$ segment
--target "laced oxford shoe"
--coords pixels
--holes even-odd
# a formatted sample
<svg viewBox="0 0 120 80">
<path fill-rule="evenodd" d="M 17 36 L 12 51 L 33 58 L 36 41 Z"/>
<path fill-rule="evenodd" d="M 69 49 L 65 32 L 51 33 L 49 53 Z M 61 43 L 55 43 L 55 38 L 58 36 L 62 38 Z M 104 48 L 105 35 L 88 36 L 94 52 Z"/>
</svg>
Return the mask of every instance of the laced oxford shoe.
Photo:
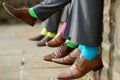
<svg viewBox="0 0 120 80">
<path fill-rule="evenodd" d="M 92 71 L 93 69 L 94 72 L 103 68 L 103 64 L 100 56 L 99 54 L 94 60 L 90 61 L 85 60 L 83 57 L 78 58 L 78 59 L 70 68 L 63 72 L 64 73 L 59 74 L 57 78 L 61 80 L 65 80 L 74 79 L 80 78 L 90 71 Z"/>
<path fill-rule="evenodd" d="M 62 58 L 52 59 L 52 61 L 58 63 L 62 64 L 69 65 L 73 64 L 75 60 L 76 60 L 79 55 L 80 57 L 80 53 L 78 49 L 76 47 L 74 50 L 70 52 L 71 53 L 66 56 Z"/>
<path fill-rule="evenodd" d="M 35 23 L 37 19 L 30 16 L 29 11 L 28 13 L 28 8 L 22 8 L 18 9 L 14 8 L 6 3 L 4 1 L 3 4 L 2 4 L 6 11 L 10 14 L 20 19 L 24 22 L 32 26 L 34 26 Z"/>
<path fill-rule="evenodd" d="M 63 33 L 59 32 L 58 32 L 56 36 L 51 40 L 48 42 L 46 42 L 46 45 L 50 47 L 58 47 L 65 42 L 65 39 L 62 38 Z"/>
<path fill-rule="evenodd" d="M 32 38 L 29 38 L 29 40 L 34 41 L 40 41 L 41 40 L 46 36 L 40 35 L 37 36 Z"/>
<path fill-rule="evenodd" d="M 52 39 L 53 38 L 51 38 L 47 36 L 46 36 L 36 44 L 38 45 L 36 46 L 46 46 L 46 44 L 44 44 Z"/>
<path fill-rule="evenodd" d="M 52 59 L 57 58 L 65 57 L 67 55 L 73 50 L 73 48 L 69 48 L 64 42 L 56 51 L 52 53 L 45 56 L 44 55 L 44 60 L 48 61 L 52 61 Z"/>
</svg>

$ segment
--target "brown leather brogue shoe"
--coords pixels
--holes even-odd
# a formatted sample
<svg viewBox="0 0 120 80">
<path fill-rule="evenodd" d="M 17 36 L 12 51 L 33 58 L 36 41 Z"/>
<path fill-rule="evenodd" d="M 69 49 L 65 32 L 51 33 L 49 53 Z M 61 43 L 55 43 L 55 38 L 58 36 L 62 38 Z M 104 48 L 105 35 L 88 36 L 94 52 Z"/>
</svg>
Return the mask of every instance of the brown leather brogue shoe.
<svg viewBox="0 0 120 80">
<path fill-rule="evenodd" d="M 92 70 L 95 71 L 99 70 L 103 68 L 103 64 L 100 56 L 97 56 L 94 60 L 90 61 L 88 61 L 81 57 L 77 60 L 79 61 L 75 61 L 77 62 L 73 64 L 70 68 L 63 72 L 64 73 L 59 74 L 57 78 L 61 80 L 61 79 L 64 80 L 75 79 L 80 78 L 90 71 Z"/>
<path fill-rule="evenodd" d="M 65 42 L 65 38 L 64 40 L 62 37 L 63 34 L 60 32 L 57 33 L 57 34 L 53 39 L 48 42 L 46 42 L 46 45 L 50 47 L 58 47 Z"/>
<path fill-rule="evenodd" d="M 29 40 L 34 41 L 40 41 L 41 40 L 46 36 L 40 35 L 37 36 L 32 38 L 29 38 Z"/>
<path fill-rule="evenodd" d="M 37 19 L 30 16 L 29 11 L 28 13 L 28 8 L 22 8 L 18 9 L 14 8 L 6 3 L 4 1 L 3 4 L 2 4 L 6 11 L 12 15 L 15 16 L 20 19 L 24 22 L 32 26 L 34 25 Z"/>
<path fill-rule="evenodd" d="M 80 57 L 80 53 L 78 49 L 76 47 L 74 50 L 70 52 L 71 53 L 66 56 L 62 58 L 52 59 L 52 61 L 58 63 L 62 64 L 69 65 L 73 64 L 75 60 L 76 60 L 79 55 Z"/>
<path fill-rule="evenodd" d="M 74 48 L 69 48 L 64 42 L 56 51 L 52 53 L 45 56 L 44 55 L 44 60 L 48 61 L 52 61 L 52 59 L 56 58 L 60 58 L 64 57 L 70 53 L 73 49 Z"/>
<path fill-rule="evenodd" d="M 49 36 L 45 36 L 44 38 L 37 43 L 37 47 L 38 46 L 42 47 L 40 46 L 46 46 L 46 44 L 44 44 L 52 39 L 53 38 L 47 37 Z"/>
</svg>

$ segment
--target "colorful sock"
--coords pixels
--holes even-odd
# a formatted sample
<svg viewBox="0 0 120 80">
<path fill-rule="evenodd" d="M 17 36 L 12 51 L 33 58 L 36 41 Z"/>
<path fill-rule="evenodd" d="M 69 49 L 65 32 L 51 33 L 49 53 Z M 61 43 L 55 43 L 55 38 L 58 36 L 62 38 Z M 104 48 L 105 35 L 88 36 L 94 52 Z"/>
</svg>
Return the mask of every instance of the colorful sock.
<svg viewBox="0 0 120 80">
<path fill-rule="evenodd" d="M 61 28 L 60 32 L 64 33 L 67 23 L 65 22 L 64 22 Z"/>
<path fill-rule="evenodd" d="M 48 33 L 46 28 L 43 28 L 41 32 L 41 35 L 46 36 L 47 34 Z"/>
<path fill-rule="evenodd" d="M 33 8 L 29 8 L 28 10 L 30 15 L 35 18 L 37 19 L 38 17 Z"/>
<path fill-rule="evenodd" d="M 66 40 L 65 42 L 68 47 L 72 48 L 76 48 L 77 46 L 78 45 L 73 43 L 69 40 Z"/>
<path fill-rule="evenodd" d="M 51 32 L 49 32 L 48 31 L 47 36 L 51 38 L 55 37 L 56 34 Z"/>
<path fill-rule="evenodd" d="M 96 59 L 96 57 L 98 54 L 98 47 L 93 47 L 84 45 L 80 45 L 79 44 L 78 49 L 81 53 L 81 55 L 84 59 L 89 60 L 93 60 L 95 57 Z"/>
</svg>

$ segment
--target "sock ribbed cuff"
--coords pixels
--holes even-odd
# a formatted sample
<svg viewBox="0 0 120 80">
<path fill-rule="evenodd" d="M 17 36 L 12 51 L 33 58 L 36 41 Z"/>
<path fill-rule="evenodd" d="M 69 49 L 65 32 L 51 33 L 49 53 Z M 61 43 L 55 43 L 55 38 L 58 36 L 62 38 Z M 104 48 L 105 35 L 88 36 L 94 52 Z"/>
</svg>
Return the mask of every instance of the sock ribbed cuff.
<svg viewBox="0 0 120 80">
<path fill-rule="evenodd" d="M 77 46 L 78 45 L 73 43 L 69 40 L 66 40 L 65 42 L 68 47 L 72 48 L 76 48 Z"/>
<path fill-rule="evenodd" d="M 46 28 L 43 28 L 41 32 L 41 36 L 42 35 L 46 36 L 47 34 L 48 33 Z"/>
<path fill-rule="evenodd" d="M 53 33 L 49 32 L 47 34 L 48 37 L 53 38 L 56 34 L 57 33 Z"/>
<path fill-rule="evenodd" d="M 28 11 L 31 16 L 37 19 L 38 17 L 33 8 L 29 8 Z"/>
</svg>

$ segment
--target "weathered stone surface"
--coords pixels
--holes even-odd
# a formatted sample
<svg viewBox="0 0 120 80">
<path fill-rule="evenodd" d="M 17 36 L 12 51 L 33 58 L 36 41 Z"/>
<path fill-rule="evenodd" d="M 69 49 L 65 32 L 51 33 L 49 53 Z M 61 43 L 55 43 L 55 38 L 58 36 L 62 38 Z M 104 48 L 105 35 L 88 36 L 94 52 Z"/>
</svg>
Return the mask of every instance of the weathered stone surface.
<svg viewBox="0 0 120 80">
<path fill-rule="evenodd" d="M 114 53 L 113 57 L 114 56 L 113 60 L 114 60 L 113 70 L 112 79 L 115 80 L 119 80 L 120 70 L 119 66 L 117 65 L 120 64 L 120 41 L 119 43 L 120 39 L 120 0 L 114 0 L 117 2 L 115 4 L 116 6 L 114 14 L 116 15 L 114 16 L 115 22 L 115 28 L 114 41 L 114 48 L 115 46 L 113 54 Z"/>
<path fill-rule="evenodd" d="M 31 36 L 37 36 L 41 29 L 38 24 L 34 28 L 27 26 L 29 25 L 21 24 L 23 25 L 18 24 L 20 25 L 1 25 L 0 30 L 0 65 L 0 80 L 49 80 L 49 78 L 55 78 L 56 80 L 56 76 L 61 72 L 69 67 L 70 66 L 67 66 L 50 62 L 47 62 L 43 60 L 43 56 L 52 52 L 56 50 L 56 48 L 41 47 L 37 47 L 36 44 L 36 42 L 29 41 L 28 38 Z"/>
<path fill-rule="evenodd" d="M 107 80 L 119 80 L 118 74 L 119 76 L 120 74 L 120 69 L 118 65 L 119 63 L 120 65 L 120 46 L 119 48 L 120 42 L 119 44 L 120 38 L 120 14 L 119 16 L 120 10 L 120 0 L 106 0 L 106 2 L 109 1 L 107 2 L 111 2 L 107 4 L 111 6 L 107 6 L 111 9 L 110 10 L 108 9 L 107 8 L 106 11 L 103 12 L 106 14 L 106 13 L 108 14 L 108 16 L 106 15 L 103 16 L 105 17 L 109 17 L 110 15 L 110 18 L 105 22 L 104 20 L 104 35 L 103 33 L 104 37 L 103 35 L 104 40 L 102 46 L 103 50 L 102 55 L 103 55 L 103 59 L 105 67 L 102 71 L 102 78 L 104 78 L 100 80 L 104 80 L 105 77 L 106 79 Z M 108 11 L 108 12 L 105 12 L 107 11 Z M 107 25 L 106 23 L 107 21 Z"/>
</svg>

